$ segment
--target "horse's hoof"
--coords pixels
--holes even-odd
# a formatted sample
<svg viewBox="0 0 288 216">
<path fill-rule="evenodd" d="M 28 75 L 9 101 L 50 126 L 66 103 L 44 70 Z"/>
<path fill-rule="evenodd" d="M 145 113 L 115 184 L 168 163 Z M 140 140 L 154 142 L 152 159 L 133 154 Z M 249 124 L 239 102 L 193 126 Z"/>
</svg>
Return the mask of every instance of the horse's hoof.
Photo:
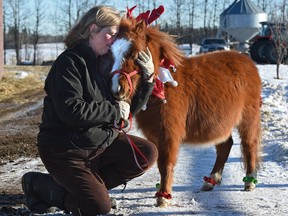
<svg viewBox="0 0 288 216">
<path fill-rule="evenodd" d="M 245 191 L 251 191 L 255 189 L 256 185 L 257 184 L 255 184 L 251 182 L 252 183 L 245 183 L 244 188 Z"/>
<path fill-rule="evenodd" d="M 247 176 L 243 178 L 244 186 L 244 190 L 247 191 L 251 191 L 255 189 L 256 185 L 258 182 L 256 178 L 252 176 Z"/>
<path fill-rule="evenodd" d="M 168 199 L 164 197 L 157 197 L 157 201 L 156 199 L 157 203 L 157 207 L 164 208 L 169 206 L 170 204 L 171 206 L 171 199 Z"/>
<path fill-rule="evenodd" d="M 210 184 L 211 185 L 205 185 L 207 184 L 203 185 L 201 188 L 201 191 L 212 191 L 214 188 L 214 186 Z"/>
<path fill-rule="evenodd" d="M 213 189 L 215 185 L 219 185 L 221 181 L 221 176 L 219 175 L 218 177 L 217 173 L 214 174 L 209 177 L 205 176 L 204 175 L 203 181 L 204 179 L 203 187 L 202 185 L 201 191 L 209 191 L 213 190 Z M 217 180 L 214 179 L 218 179 L 218 183 Z"/>
<path fill-rule="evenodd" d="M 214 189 L 214 185 L 216 184 L 213 184 L 205 180 L 205 177 L 204 180 L 202 188 L 201 186 L 201 191 L 211 191 Z"/>
</svg>

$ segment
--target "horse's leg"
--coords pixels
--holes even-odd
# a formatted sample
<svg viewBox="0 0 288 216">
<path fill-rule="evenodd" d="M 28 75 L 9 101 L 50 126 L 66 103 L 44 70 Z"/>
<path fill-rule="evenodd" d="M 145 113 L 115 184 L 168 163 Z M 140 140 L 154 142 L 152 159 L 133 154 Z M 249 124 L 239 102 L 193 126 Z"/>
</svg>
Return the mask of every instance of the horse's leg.
<svg viewBox="0 0 288 216">
<path fill-rule="evenodd" d="M 224 167 L 225 164 L 228 158 L 231 148 L 233 144 L 233 140 L 231 136 L 230 136 L 227 141 L 224 142 L 217 145 L 216 146 L 216 153 L 217 155 L 215 163 L 213 169 L 210 174 L 210 177 L 204 177 L 204 183 L 201 189 L 203 191 L 208 191 L 213 190 L 213 189 L 216 184 L 219 185 L 220 185 L 222 178 L 222 174 Z"/>
<path fill-rule="evenodd" d="M 261 133 L 260 116 L 258 113 L 256 114 L 252 112 L 247 112 L 246 116 L 243 116 L 242 122 L 241 123 L 238 127 L 239 134 L 241 139 L 242 150 L 244 159 L 244 163 L 246 170 L 246 177 L 243 178 L 244 183 L 245 181 L 244 190 L 249 191 L 253 190 L 255 187 L 257 182 L 256 177 L 257 179 L 257 171 L 259 163 L 259 156 L 258 154 L 260 149 L 261 139 Z"/>
<path fill-rule="evenodd" d="M 159 151 L 158 162 L 158 167 L 161 177 L 160 187 L 157 193 L 156 192 L 157 202 L 157 206 L 161 207 L 165 207 L 169 205 L 170 205 L 171 200 L 172 196 L 172 189 L 174 170 L 176 163 L 179 150 L 179 142 L 181 142 L 173 137 L 173 135 L 169 135 L 170 138 L 165 137 L 162 133 L 162 139 L 159 140 L 158 151 Z"/>
</svg>

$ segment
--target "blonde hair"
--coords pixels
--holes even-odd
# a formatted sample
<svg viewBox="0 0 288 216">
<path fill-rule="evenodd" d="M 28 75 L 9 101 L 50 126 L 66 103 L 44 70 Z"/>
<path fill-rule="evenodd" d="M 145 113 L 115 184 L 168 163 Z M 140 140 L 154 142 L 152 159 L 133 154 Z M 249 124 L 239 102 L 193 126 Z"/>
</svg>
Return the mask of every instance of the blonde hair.
<svg viewBox="0 0 288 216">
<path fill-rule="evenodd" d="M 120 14 L 115 8 L 108 6 L 95 6 L 85 13 L 72 29 L 71 29 L 67 35 L 64 40 L 64 42 L 67 47 L 68 48 L 72 47 L 80 41 L 83 40 L 88 40 L 91 33 L 90 32 L 90 25 L 92 24 L 96 24 L 99 28 L 100 30 L 106 27 L 113 26 L 118 26 L 121 20 L 121 18 Z"/>
</svg>

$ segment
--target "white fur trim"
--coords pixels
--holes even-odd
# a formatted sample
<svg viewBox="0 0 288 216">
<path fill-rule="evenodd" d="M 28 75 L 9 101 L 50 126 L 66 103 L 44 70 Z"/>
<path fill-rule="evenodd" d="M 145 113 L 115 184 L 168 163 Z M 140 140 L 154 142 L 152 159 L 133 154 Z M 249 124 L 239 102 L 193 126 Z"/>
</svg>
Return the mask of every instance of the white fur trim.
<svg viewBox="0 0 288 216">
<path fill-rule="evenodd" d="M 170 83 L 175 87 L 178 86 L 178 82 L 174 80 L 174 79 L 171 74 L 169 70 L 163 67 L 159 67 L 159 72 L 158 76 L 159 80 L 163 83 L 169 82 Z"/>
<path fill-rule="evenodd" d="M 178 86 L 178 82 L 177 81 L 173 81 L 171 82 L 174 87 Z"/>
</svg>

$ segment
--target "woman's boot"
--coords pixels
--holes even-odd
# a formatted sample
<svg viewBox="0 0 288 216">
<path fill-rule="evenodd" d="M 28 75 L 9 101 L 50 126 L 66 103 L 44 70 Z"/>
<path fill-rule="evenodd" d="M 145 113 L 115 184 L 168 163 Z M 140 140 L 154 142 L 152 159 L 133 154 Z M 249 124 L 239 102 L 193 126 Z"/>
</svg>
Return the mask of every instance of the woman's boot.
<svg viewBox="0 0 288 216">
<path fill-rule="evenodd" d="M 31 212 L 35 213 L 39 213 L 41 214 L 49 212 L 55 212 L 55 207 L 65 211 L 64 202 L 64 198 L 67 193 L 65 189 L 56 183 L 54 179 L 48 174 L 41 173 L 37 172 L 29 172 L 24 174 L 21 181 L 23 190 L 26 198 L 26 202 L 27 206 Z"/>
</svg>

